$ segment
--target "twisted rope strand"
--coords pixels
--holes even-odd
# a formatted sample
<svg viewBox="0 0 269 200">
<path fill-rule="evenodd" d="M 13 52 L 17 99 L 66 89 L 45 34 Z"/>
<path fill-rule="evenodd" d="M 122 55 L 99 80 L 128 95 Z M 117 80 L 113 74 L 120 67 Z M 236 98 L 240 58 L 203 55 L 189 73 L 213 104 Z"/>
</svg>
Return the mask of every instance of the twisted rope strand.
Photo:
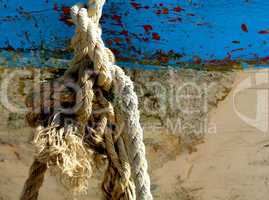
<svg viewBox="0 0 269 200">
<path fill-rule="evenodd" d="M 119 114 L 118 120 L 120 124 L 124 124 L 125 126 L 124 130 L 125 130 L 122 134 L 123 139 L 128 152 L 129 159 L 131 160 L 132 170 L 132 176 L 135 181 L 137 197 L 137 199 L 142 200 L 152 200 L 153 198 L 151 194 L 150 187 L 150 179 L 148 173 L 148 167 L 146 158 L 145 153 L 145 146 L 143 142 L 143 130 L 139 122 L 140 117 L 138 109 L 138 100 L 137 96 L 134 91 L 133 87 L 133 83 L 128 76 L 126 76 L 122 69 L 116 66 L 115 67 L 115 75 L 114 81 L 116 86 L 114 91 L 117 95 L 115 101 L 119 103 L 117 103 L 115 109 L 115 113 Z"/>
<path fill-rule="evenodd" d="M 98 23 L 102 13 L 102 8 L 104 4 L 105 0 L 90 0 L 88 6 L 89 7 L 88 11 L 79 4 L 74 6 L 71 10 L 71 14 L 78 28 L 80 26 L 82 31 L 87 34 L 87 38 L 81 40 L 83 41 L 87 40 L 88 47 L 87 48 L 89 56 L 93 62 L 95 70 L 103 72 L 104 78 L 98 80 L 98 84 L 102 86 L 106 85 L 105 88 L 109 88 L 111 77 L 111 72 L 114 73 L 114 79 L 116 102 L 118 101 L 117 105 L 119 105 L 118 110 L 122 118 L 126 118 L 126 120 L 120 120 L 125 124 L 128 131 L 123 134 L 123 138 L 127 149 L 128 154 L 132 167 L 132 174 L 135 181 L 137 198 L 143 200 L 149 200 L 153 199 L 150 189 L 150 179 L 149 179 L 147 162 L 145 158 L 145 147 L 143 141 L 143 131 L 140 125 L 139 120 L 138 102 L 136 94 L 134 92 L 133 84 L 129 77 L 125 75 L 122 69 L 114 65 L 109 58 L 111 54 L 108 53 L 101 37 L 101 29 Z M 84 33 L 79 36 L 85 35 Z"/>
<path fill-rule="evenodd" d="M 60 123 L 61 110 L 58 110 L 47 117 L 39 117 L 42 113 L 29 114 L 29 120 L 31 124 L 38 125 L 42 128 L 37 131 L 37 136 L 35 141 L 39 151 L 38 158 L 48 165 L 56 166 L 61 171 L 63 178 L 71 188 L 77 191 L 85 190 L 87 187 L 87 179 L 91 173 L 91 152 L 102 155 L 106 155 L 109 163 L 102 186 L 106 200 L 152 200 L 148 171 L 147 161 L 145 157 L 145 147 L 143 141 L 143 131 L 139 122 L 138 100 L 133 88 L 133 84 L 129 77 L 125 75 L 122 69 L 113 64 L 115 61 L 113 53 L 105 46 L 101 36 L 102 32 L 99 23 L 102 14 L 102 10 L 105 0 L 89 0 L 88 5 L 88 9 L 84 8 L 82 4 L 77 4 L 71 8 L 71 15 L 73 20 L 76 25 L 76 31 L 71 43 L 74 49 L 74 56 L 69 68 L 64 75 L 63 79 L 69 78 L 77 74 L 75 79 L 81 87 L 79 95 L 80 108 L 77 110 L 75 120 L 70 124 L 64 124 Z M 41 170 L 38 179 L 32 173 L 25 185 L 25 188 L 21 200 L 28 200 L 37 199 L 38 191 L 43 181 L 45 170 Z M 104 98 L 103 91 L 114 92 L 115 100 L 113 104 Z M 117 123 L 116 130 L 110 132 L 106 125 Z M 97 75 L 97 80 L 89 73 L 89 70 L 94 70 Z M 124 129 L 120 131 L 119 126 L 123 124 Z M 102 110 L 101 114 L 97 114 L 100 108 Z M 93 64 L 93 69 L 91 69 L 91 61 Z M 37 179 L 39 182 L 32 182 Z M 67 117 L 63 115 L 64 120 Z M 45 128 L 42 124 L 46 124 Z"/>
<path fill-rule="evenodd" d="M 35 160 L 32 165 L 29 172 L 29 176 L 25 184 L 25 186 L 21 195 L 20 200 L 36 200 L 38 199 L 39 191 L 43 183 L 46 171 L 47 171 L 47 165 L 36 160 Z"/>
</svg>

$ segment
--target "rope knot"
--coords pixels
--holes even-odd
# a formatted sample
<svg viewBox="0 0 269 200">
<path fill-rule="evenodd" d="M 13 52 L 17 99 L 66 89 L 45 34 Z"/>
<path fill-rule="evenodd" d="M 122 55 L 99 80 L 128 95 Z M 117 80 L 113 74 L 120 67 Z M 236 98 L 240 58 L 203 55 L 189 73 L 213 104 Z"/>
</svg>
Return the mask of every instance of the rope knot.
<svg viewBox="0 0 269 200">
<path fill-rule="evenodd" d="M 61 110 L 46 104 L 39 102 L 46 110 L 55 110 L 52 114 L 31 112 L 28 117 L 34 126 L 38 126 L 34 140 L 37 150 L 37 157 L 31 168 L 29 178 L 26 183 L 21 200 L 37 200 L 39 188 L 41 187 L 46 169 L 50 166 L 56 169 L 62 181 L 68 190 L 75 192 L 87 191 L 88 179 L 91 175 L 91 166 L 93 162 L 97 164 L 98 157 L 106 157 L 108 164 L 102 186 L 105 200 L 152 200 L 149 177 L 147 171 L 147 163 L 145 157 L 145 147 L 143 141 L 143 132 L 139 122 L 139 115 L 137 97 L 133 89 L 133 83 L 123 70 L 114 64 L 115 60 L 113 53 L 106 47 L 101 37 L 102 33 L 99 23 L 102 14 L 102 10 L 105 0 L 88 0 L 88 11 L 83 4 L 77 4 L 71 8 L 71 15 L 76 27 L 76 33 L 72 40 L 75 55 L 68 70 L 64 74 L 63 79 L 69 78 L 80 85 L 80 93 L 71 95 L 79 98 L 67 98 L 71 105 L 78 103 L 79 107 L 74 114 L 68 115 Z M 106 99 L 111 91 L 113 93 L 114 105 Z M 113 91 L 111 88 L 113 81 Z M 29 102 L 28 106 L 33 106 Z"/>
</svg>

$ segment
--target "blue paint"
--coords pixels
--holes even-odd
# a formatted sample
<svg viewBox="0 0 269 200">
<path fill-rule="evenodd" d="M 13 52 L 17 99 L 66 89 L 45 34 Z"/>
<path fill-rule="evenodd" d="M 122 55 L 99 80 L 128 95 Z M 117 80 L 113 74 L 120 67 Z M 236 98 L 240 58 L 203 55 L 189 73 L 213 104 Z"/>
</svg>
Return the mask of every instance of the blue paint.
<svg viewBox="0 0 269 200">
<path fill-rule="evenodd" d="M 197 57 L 203 61 L 231 59 L 255 60 L 269 56 L 269 50 L 268 46 L 269 34 L 259 34 L 260 30 L 266 32 L 269 27 L 269 1 L 259 0 L 209 0 L 205 1 L 199 0 L 176 0 L 138 0 L 134 1 L 128 0 L 108 0 L 104 8 L 103 27 L 103 37 L 107 45 L 116 51 L 118 59 L 132 63 L 156 60 L 153 64 L 157 63 L 162 64 L 177 65 L 182 62 L 193 62 Z M 36 66 L 47 65 L 54 65 L 51 58 L 54 54 L 46 57 L 39 51 L 46 50 L 52 51 L 66 48 L 70 39 L 74 32 L 74 27 L 69 26 L 59 20 L 63 14 L 62 6 L 71 6 L 78 0 L 43 0 L 39 1 L 33 0 L 0 0 L 0 48 L 14 48 L 13 52 L 0 51 L 0 64 L 13 65 L 25 65 L 32 64 Z M 70 58 L 70 54 L 64 53 L 56 57 L 61 65 Z M 11 57 L 19 48 L 21 57 L 16 61 Z M 242 23 L 247 26 L 248 32 L 241 30 Z M 143 66 L 148 65 L 143 62 Z"/>
</svg>

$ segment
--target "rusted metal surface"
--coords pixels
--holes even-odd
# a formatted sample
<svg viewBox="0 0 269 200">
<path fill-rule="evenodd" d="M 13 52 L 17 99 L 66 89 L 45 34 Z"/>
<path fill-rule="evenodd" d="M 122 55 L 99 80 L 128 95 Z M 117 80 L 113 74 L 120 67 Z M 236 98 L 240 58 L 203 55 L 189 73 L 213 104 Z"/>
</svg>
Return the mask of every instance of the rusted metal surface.
<svg viewBox="0 0 269 200">
<path fill-rule="evenodd" d="M 145 67 L 149 65 L 181 65 L 185 63 L 192 63 L 198 65 L 202 63 L 211 64 L 224 64 L 231 65 L 240 59 L 252 63 L 260 62 L 264 63 L 269 60 L 268 38 L 269 34 L 269 2 L 260 0 L 209 0 L 205 1 L 199 0 L 125 0 L 108 0 L 104 10 L 104 15 L 102 19 L 103 29 L 103 36 L 107 45 L 111 48 L 120 61 L 132 65 Z M 74 28 L 68 21 L 70 6 L 78 2 L 75 0 L 0 0 L 0 49 L 0 64 L 10 66 L 24 66 L 28 65 L 41 66 L 64 66 L 71 56 L 68 46 L 70 38 L 73 34 Z"/>
</svg>

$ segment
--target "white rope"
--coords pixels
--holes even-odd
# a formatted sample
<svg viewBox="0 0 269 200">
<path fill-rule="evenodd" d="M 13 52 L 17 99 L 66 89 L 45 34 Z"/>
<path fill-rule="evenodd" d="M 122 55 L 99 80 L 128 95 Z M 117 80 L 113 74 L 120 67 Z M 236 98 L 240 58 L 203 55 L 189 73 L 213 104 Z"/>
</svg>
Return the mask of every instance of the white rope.
<svg viewBox="0 0 269 200">
<path fill-rule="evenodd" d="M 75 56 L 73 60 L 74 66 L 80 66 L 74 63 L 79 63 L 86 55 L 93 61 L 95 70 L 101 73 L 98 80 L 98 85 L 104 87 L 104 89 L 108 89 L 113 79 L 114 90 L 116 106 L 115 107 L 115 113 L 120 123 L 124 123 L 125 127 L 122 135 L 131 165 L 132 172 L 132 176 L 135 182 L 137 200 L 153 200 L 150 189 L 150 179 L 148 173 L 148 167 L 145 155 L 145 147 L 143 141 L 143 131 L 139 122 L 138 100 L 134 91 L 133 84 L 129 77 L 124 74 L 123 70 L 119 67 L 114 65 L 114 54 L 107 48 L 105 46 L 101 36 L 102 32 L 99 23 L 102 14 L 102 10 L 105 0 L 89 0 L 88 5 L 88 10 L 84 8 L 82 4 L 77 4 L 71 8 L 71 15 L 73 20 L 77 27 L 76 34 L 72 41 L 72 44 L 75 50 Z"/>
<path fill-rule="evenodd" d="M 124 131 L 122 135 L 125 145 L 127 149 L 128 155 L 131 162 L 132 174 L 133 179 L 135 180 L 137 199 L 142 200 L 152 200 L 153 198 L 150 189 L 150 179 L 148 173 L 148 166 L 145 154 L 145 146 L 143 142 L 143 130 L 141 127 L 139 120 L 140 120 L 140 116 L 138 108 L 138 100 L 137 96 L 134 91 L 133 84 L 129 77 L 125 75 L 124 71 L 118 66 L 114 66 L 116 70 L 115 69 L 114 81 L 116 86 L 114 91 L 115 95 L 115 100 L 117 103 L 115 107 L 115 113 L 120 116 L 120 124 L 124 124 Z"/>
</svg>

